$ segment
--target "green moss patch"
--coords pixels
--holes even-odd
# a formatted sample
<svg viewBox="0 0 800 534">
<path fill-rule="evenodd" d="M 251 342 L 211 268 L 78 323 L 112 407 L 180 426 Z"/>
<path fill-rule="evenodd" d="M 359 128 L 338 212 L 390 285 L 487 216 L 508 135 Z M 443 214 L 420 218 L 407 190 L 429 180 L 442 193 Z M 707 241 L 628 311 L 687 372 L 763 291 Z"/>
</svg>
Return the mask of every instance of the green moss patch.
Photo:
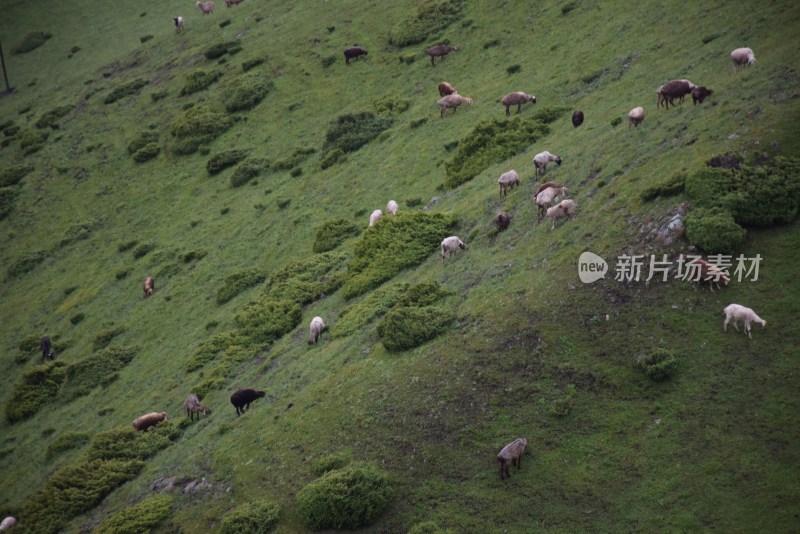
<svg viewBox="0 0 800 534">
<path fill-rule="evenodd" d="M 415 13 L 402 21 L 393 28 L 388 39 L 390 44 L 400 47 L 421 43 L 430 37 L 435 38 L 448 26 L 461 18 L 464 0 L 426 0 L 420 4 Z"/>
<path fill-rule="evenodd" d="M 114 89 L 104 98 L 103 102 L 106 104 L 110 104 L 128 96 L 135 94 L 149 83 L 146 79 L 138 79 L 128 83 Z"/>
<path fill-rule="evenodd" d="M 259 501 L 238 506 L 232 511 L 225 514 L 220 523 L 220 534 L 265 534 L 272 531 L 278 522 L 280 514 L 280 507 L 272 502 L 266 501 Z"/>
<path fill-rule="evenodd" d="M 116 513 L 94 530 L 94 534 L 139 534 L 145 532 L 150 532 L 162 522 L 170 516 L 174 498 L 168 495 L 155 495 L 148 497 L 140 503 L 128 507 Z"/>
<path fill-rule="evenodd" d="M 216 299 L 218 304 L 223 304 L 229 301 L 236 296 L 247 289 L 263 283 L 266 279 L 266 275 L 263 271 L 253 268 L 237 272 L 225 279 L 222 287 L 218 290 Z"/>
<path fill-rule="evenodd" d="M 225 107 L 228 112 L 234 112 L 250 110 L 263 100 L 263 99 L 274 87 L 273 83 L 264 72 L 255 72 L 242 75 L 237 78 L 228 86 L 223 99 Z"/>
<path fill-rule="evenodd" d="M 344 280 L 344 267 L 348 256 L 340 253 L 322 253 L 303 260 L 294 261 L 285 265 L 271 276 L 266 289 L 266 295 L 273 300 L 288 300 L 303 305 L 311 302 L 324 295 L 332 294 L 341 286 Z"/>
<path fill-rule="evenodd" d="M 345 219 L 336 219 L 338 220 L 329 221 L 317 228 L 312 249 L 315 253 L 320 253 L 332 250 L 339 246 L 342 242 L 351 237 L 361 234 L 361 229 L 353 223 Z"/>
</svg>

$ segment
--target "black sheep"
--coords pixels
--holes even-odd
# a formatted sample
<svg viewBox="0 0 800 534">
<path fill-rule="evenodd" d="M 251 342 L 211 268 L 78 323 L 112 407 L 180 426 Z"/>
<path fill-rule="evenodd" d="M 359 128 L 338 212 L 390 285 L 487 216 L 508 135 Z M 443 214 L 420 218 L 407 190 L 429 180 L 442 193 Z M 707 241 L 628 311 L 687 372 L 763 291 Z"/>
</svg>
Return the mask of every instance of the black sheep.
<svg viewBox="0 0 800 534">
<path fill-rule="evenodd" d="M 584 122 L 584 114 L 582 111 L 578 110 L 573 113 L 572 120 L 573 126 L 577 128 L 579 126 Z"/>
<path fill-rule="evenodd" d="M 40 341 L 40 348 L 42 352 L 42 363 L 47 359 L 54 359 L 55 352 L 52 348 L 51 341 L 48 336 L 43 336 Z"/>
<path fill-rule="evenodd" d="M 236 409 L 237 416 L 241 415 L 245 410 L 249 408 L 250 403 L 265 396 L 265 392 L 249 388 L 245 388 L 235 391 L 231 396 L 231 402 Z"/>
<path fill-rule="evenodd" d="M 344 55 L 346 60 L 346 64 L 350 65 L 349 64 L 349 59 L 356 59 L 362 55 L 369 55 L 366 49 L 359 46 L 355 46 L 344 49 Z"/>
</svg>

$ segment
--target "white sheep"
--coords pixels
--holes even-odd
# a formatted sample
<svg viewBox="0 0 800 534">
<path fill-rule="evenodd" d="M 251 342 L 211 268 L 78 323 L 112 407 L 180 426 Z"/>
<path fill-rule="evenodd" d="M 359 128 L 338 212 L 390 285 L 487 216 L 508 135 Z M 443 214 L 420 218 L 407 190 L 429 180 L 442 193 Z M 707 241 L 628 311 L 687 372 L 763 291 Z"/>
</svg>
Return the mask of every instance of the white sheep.
<svg viewBox="0 0 800 534">
<path fill-rule="evenodd" d="M 546 172 L 547 165 L 550 161 L 554 161 L 560 166 L 563 160 L 558 156 L 552 154 L 548 151 L 544 151 L 535 155 L 533 159 L 533 163 L 536 169 L 536 176 L 543 176 Z"/>
<path fill-rule="evenodd" d="M 391 215 L 395 215 L 398 211 L 399 207 L 397 202 L 393 200 L 390 200 L 387 204 L 387 213 Z"/>
<path fill-rule="evenodd" d="M 444 239 L 441 243 L 441 252 L 442 262 L 446 261 L 445 260 L 445 255 L 447 254 L 449 258 L 453 253 L 459 249 L 466 249 L 466 245 L 456 236 L 451 236 Z"/>
<path fill-rule="evenodd" d="M 644 121 L 645 115 L 645 111 L 643 107 L 639 106 L 634 108 L 629 111 L 628 116 L 628 123 L 629 127 L 634 126 L 638 127 L 639 124 Z"/>
<path fill-rule="evenodd" d="M 519 175 L 516 170 L 510 170 L 510 171 L 503 173 L 498 180 L 501 195 L 504 196 L 506 195 L 506 189 L 507 189 L 520 184 L 520 180 Z"/>
<path fill-rule="evenodd" d="M 462 96 L 456 93 L 454 93 L 440 98 L 437 102 L 440 108 L 440 118 L 444 118 L 447 109 L 453 109 L 455 113 L 460 105 L 465 104 L 472 105 L 474 101 L 470 98 Z"/>
<path fill-rule="evenodd" d="M 734 71 L 738 71 L 740 67 L 754 64 L 756 61 L 753 51 L 749 48 L 737 48 L 731 52 L 731 60 Z"/>
<path fill-rule="evenodd" d="M 176 31 L 177 32 L 179 32 L 183 30 L 184 26 L 184 19 L 182 16 L 178 16 L 173 18 Z"/>
<path fill-rule="evenodd" d="M 554 230 L 556 220 L 564 218 L 572 219 L 575 213 L 576 207 L 576 203 L 571 199 L 564 199 L 555 206 L 551 207 L 547 210 L 547 217 L 552 220 L 551 231 Z"/>
<path fill-rule="evenodd" d="M 535 197 L 535 202 L 537 205 L 537 222 L 543 218 L 547 210 L 547 209 L 556 197 L 565 195 L 569 192 L 567 188 L 554 182 L 548 182 L 541 185 Z"/>
<path fill-rule="evenodd" d="M 766 321 L 760 318 L 752 309 L 736 304 L 730 304 L 723 310 L 726 317 L 723 325 L 723 329 L 726 333 L 728 322 L 733 318 L 733 325 L 738 333 L 739 330 L 737 324 L 740 320 L 744 322 L 744 330 L 748 337 L 752 339 L 750 325 L 753 322 L 761 324 L 763 329 L 766 325 Z"/>
<path fill-rule="evenodd" d="M 0 532 L 5 532 L 11 529 L 17 522 L 16 518 L 12 516 L 6 516 L 0 524 Z"/>
<path fill-rule="evenodd" d="M 522 104 L 529 102 L 536 103 L 536 98 L 534 95 L 530 95 L 523 92 L 512 92 L 502 97 L 501 102 L 505 107 L 505 112 L 506 116 L 510 116 L 510 107 L 514 105 L 518 106 L 517 113 L 520 113 Z"/>
<path fill-rule="evenodd" d="M 372 212 L 369 219 L 369 226 L 371 227 L 373 226 L 382 218 L 383 214 L 382 210 L 378 209 Z"/>
<path fill-rule="evenodd" d="M 320 338 L 321 334 L 325 328 L 324 320 L 319 316 L 315 316 L 312 320 L 309 327 L 310 333 L 309 344 L 316 344 Z"/>
<path fill-rule="evenodd" d="M 203 15 L 209 14 L 213 12 L 215 5 L 213 1 L 200 2 L 199 0 L 196 2 L 196 6 L 201 10 Z"/>
</svg>

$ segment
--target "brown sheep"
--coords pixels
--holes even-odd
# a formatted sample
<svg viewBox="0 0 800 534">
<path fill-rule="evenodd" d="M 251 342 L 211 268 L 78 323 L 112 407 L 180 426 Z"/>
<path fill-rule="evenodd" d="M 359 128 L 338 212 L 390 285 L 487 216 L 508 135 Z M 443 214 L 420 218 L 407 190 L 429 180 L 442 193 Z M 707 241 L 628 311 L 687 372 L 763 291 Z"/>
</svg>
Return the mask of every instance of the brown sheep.
<svg viewBox="0 0 800 534">
<path fill-rule="evenodd" d="M 211 14 L 216 6 L 213 1 L 200 2 L 199 0 L 196 2 L 196 6 L 201 10 L 203 15 Z"/>
<path fill-rule="evenodd" d="M 718 267 L 698 257 L 693 257 L 690 261 L 686 263 L 686 272 L 683 277 L 684 280 L 688 278 L 702 282 L 708 281 L 710 289 L 713 293 L 715 284 L 717 289 L 721 289 L 720 283 L 727 286 L 730 281 L 730 277 L 722 270 Z M 695 276 L 698 274 L 694 269 L 699 267 L 699 278 Z"/>
<path fill-rule="evenodd" d="M 696 105 L 698 102 L 701 103 L 709 96 L 713 95 L 713 91 L 709 89 L 704 86 L 695 86 L 691 91 L 693 105 Z"/>
<path fill-rule="evenodd" d="M 244 0 L 225 0 L 226 7 L 229 8 L 234 5 L 237 5 L 243 1 Z"/>
<path fill-rule="evenodd" d="M 683 102 L 684 96 L 691 93 L 692 89 L 696 87 L 696 85 L 688 80 L 684 79 L 679 80 L 672 80 L 661 86 L 657 91 L 658 98 L 657 103 L 657 108 L 663 104 L 666 110 L 671 103 L 674 107 L 674 99 L 678 97 L 680 102 Z"/>
<path fill-rule="evenodd" d="M 442 97 L 452 94 L 457 93 L 457 91 L 450 83 L 446 82 L 441 82 L 438 86 L 438 90 L 441 98 Z"/>
<path fill-rule="evenodd" d="M 505 112 L 506 116 L 510 116 L 510 107 L 514 105 L 518 106 L 517 114 L 521 112 L 521 106 L 525 103 L 529 102 L 536 103 L 536 97 L 533 95 L 529 95 L 523 92 L 512 92 L 502 97 L 501 102 L 505 107 Z"/>
<path fill-rule="evenodd" d="M 444 44 L 440 44 L 427 49 L 427 52 L 431 59 L 431 64 L 435 67 L 435 57 L 441 57 L 443 61 L 443 58 L 452 51 L 459 51 L 459 48 L 456 46 L 452 46 Z"/>
<path fill-rule="evenodd" d="M 368 51 L 364 48 L 360 46 L 355 46 L 344 49 L 344 56 L 347 64 L 349 65 L 350 59 L 356 59 L 363 55 L 368 55 Z"/>
<path fill-rule="evenodd" d="M 509 227 L 511 220 L 510 216 L 504 212 L 500 212 L 497 216 L 494 222 L 497 227 L 499 231 L 504 231 Z"/>
<path fill-rule="evenodd" d="M 160 422 L 167 420 L 167 412 L 152 412 L 139 417 L 133 421 L 133 428 L 138 431 L 147 431 L 151 427 L 156 426 Z"/>
<path fill-rule="evenodd" d="M 236 410 L 237 416 L 239 416 L 249 408 L 250 403 L 265 396 L 265 391 L 256 390 L 251 388 L 243 388 L 236 391 L 232 394 L 230 399 Z"/>
<path fill-rule="evenodd" d="M 521 470 L 521 458 L 524 453 L 527 442 L 527 438 L 517 438 L 517 439 L 505 446 L 500 452 L 497 457 L 500 464 L 500 471 L 501 481 L 504 477 L 504 473 L 510 479 L 509 464 L 515 465 Z"/>
<path fill-rule="evenodd" d="M 148 297 L 152 295 L 154 291 L 154 278 L 152 277 L 147 277 L 144 282 L 143 286 L 144 294 L 145 292 L 145 297 Z"/>
<path fill-rule="evenodd" d="M 200 418 L 200 413 L 211 415 L 211 409 L 202 405 L 201 404 L 199 399 L 196 394 L 191 394 L 184 400 L 184 406 L 187 410 L 187 414 L 193 422 L 194 413 L 198 415 L 198 421 Z"/>
</svg>

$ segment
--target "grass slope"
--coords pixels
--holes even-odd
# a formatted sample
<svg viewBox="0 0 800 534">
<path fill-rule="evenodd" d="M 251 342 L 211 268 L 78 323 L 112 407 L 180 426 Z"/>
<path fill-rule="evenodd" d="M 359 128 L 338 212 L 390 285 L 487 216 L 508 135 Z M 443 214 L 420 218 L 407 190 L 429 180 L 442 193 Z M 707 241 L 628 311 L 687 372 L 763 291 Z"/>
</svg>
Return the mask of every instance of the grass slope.
<svg viewBox="0 0 800 534">
<path fill-rule="evenodd" d="M 210 482 L 206 490 L 174 495 L 154 531 L 216 531 L 224 516 L 246 502 L 280 505 L 276 533 L 308 530 L 295 496 L 320 475 L 314 468 L 333 456 L 374 463 L 389 474 L 394 497 L 368 531 L 404 532 L 425 521 L 452 532 L 611 531 L 793 531 L 798 501 L 798 340 L 800 235 L 798 223 L 749 231 L 738 253 L 764 257 L 758 282 L 736 282 L 714 294 L 687 282 L 579 282 L 576 259 L 587 249 L 611 261 L 621 254 L 686 253 L 685 240 L 664 248 L 648 234 L 688 200 L 680 196 L 641 201 L 642 191 L 701 167 L 714 155 L 730 152 L 750 156 L 798 155 L 799 14 L 790 1 L 701 3 L 549 2 L 542 4 L 451 2 L 462 13 L 415 45 L 397 48 L 388 39 L 419 12 L 419 2 L 246 2 L 207 16 L 180 2 L 111 3 L 35 1 L 5 4 L 0 29 L 13 94 L 0 99 L 0 169 L 12 169 L 0 193 L 0 254 L 5 282 L 0 290 L 2 406 L 39 360 L 29 342 L 47 333 L 60 348 L 57 359 L 77 370 L 96 357 L 98 334 L 114 332 L 108 347 L 136 347 L 136 356 L 95 387 L 73 387 L 22 421 L 0 421 L 0 513 L 34 509 L 53 478 L 83 467 L 92 436 L 130 425 L 133 418 L 152 410 L 183 418 L 182 400 L 203 383 L 203 403 L 214 410 L 144 462 L 138 475 L 114 490 L 86 486 L 86 502 L 63 528 L 74 533 L 124 521 L 128 507 L 152 497 L 151 483 L 163 477 Z M 301 326 L 257 350 L 234 347 L 200 369 L 187 364 L 201 343 L 235 329 L 249 302 L 265 302 L 269 281 L 289 265 L 313 265 L 317 230 L 334 220 L 366 228 L 369 214 L 392 198 L 406 211 L 429 211 L 456 217 L 453 229 L 469 246 L 442 265 L 436 247 L 375 289 L 346 295 L 325 277 L 293 281 L 334 288 L 303 302 Z M 462 139 L 480 123 L 504 117 L 500 97 L 511 90 L 537 94 L 537 107 L 524 106 L 523 119 L 542 109 L 583 109 L 587 122 L 575 130 L 565 112 L 528 148 L 451 189 L 445 169 Z M 448 295 L 438 303 L 457 317 L 444 334 L 412 350 L 388 353 L 376 332 L 377 317 L 390 310 L 385 295 L 420 282 L 438 282 Z M 545 149 L 563 157 L 546 175 L 568 186 L 579 216 L 553 230 L 536 223 L 532 156 Z M 357 115 L 407 100 L 391 110 L 388 128 L 326 168 L 321 167 L 327 132 L 341 115 Z M 715 90 L 706 103 L 655 110 L 657 86 L 684 77 Z M 753 307 L 769 324 L 751 338 L 721 330 L 722 308 L 733 301 Z M 206 136 L 221 120 L 199 122 L 191 155 L 179 155 L 173 125 L 191 109 L 219 113 L 228 129 Z M 675 376 L 652 383 L 635 362 L 656 347 L 670 348 L 679 360 Z M 521 435 L 530 443 L 520 470 L 501 483 L 495 457 L 502 446 Z M 436 85 L 446 79 L 476 103 L 439 120 Z M 257 387 L 267 394 L 237 419 L 228 398 L 237 387 Z M 345 236 L 332 253 L 351 261 L 376 234 Z M 728 52 L 741 45 L 754 48 L 758 63 L 735 73 Z M 234 148 L 248 159 L 210 175 L 208 160 Z M 503 199 L 497 195 L 497 176 L 515 167 L 523 183 Z M 219 300 L 220 289 L 245 272 L 266 279 Z M 432 68 L 424 49 L 443 40 L 461 48 Z M 317 314 L 330 326 L 319 346 L 306 345 L 308 321 Z M 181 95 L 193 72 L 220 73 L 207 88 Z M 8 52 L 37 30 L 53 35 L 27 54 Z M 230 176 L 250 160 L 261 172 L 236 188 Z M 357 42 L 370 53 L 346 67 L 341 50 Z M 647 110 L 643 125 L 629 130 L 623 117 L 639 104 Z M 229 104 L 233 90 L 254 89 L 259 94 L 243 107 Z M 498 235 L 491 222 L 500 209 L 514 216 L 510 229 Z M 331 337 L 346 308 L 364 318 Z M 140 284 L 147 275 L 156 277 L 156 294 L 145 300 Z M 171 17 L 185 16 L 185 33 L 175 34 Z M 48 525 L 26 525 L 21 515 L 19 529 L 48 531 Z M 214 46 L 222 55 L 211 60 L 204 53 Z M 148 151 L 135 161 L 129 146 Z"/>
</svg>

